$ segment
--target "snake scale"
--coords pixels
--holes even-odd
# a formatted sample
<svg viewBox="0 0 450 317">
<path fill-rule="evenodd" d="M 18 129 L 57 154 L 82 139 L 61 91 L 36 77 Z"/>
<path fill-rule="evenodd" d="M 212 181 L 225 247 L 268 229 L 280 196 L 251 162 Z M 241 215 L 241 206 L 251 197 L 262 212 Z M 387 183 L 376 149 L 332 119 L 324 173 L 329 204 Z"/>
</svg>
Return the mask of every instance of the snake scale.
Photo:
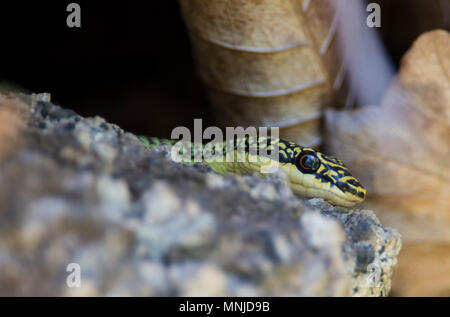
<svg viewBox="0 0 450 317">
<path fill-rule="evenodd" d="M 214 155 L 220 150 L 219 160 L 207 161 L 213 170 L 221 174 L 233 173 L 243 175 L 261 171 L 262 164 L 275 163 L 287 176 L 287 180 L 293 192 L 300 196 L 310 198 L 321 198 L 334 205 L 352 207 L 356 204 L 364 201 L 366 193 L 365 189 L 356 178 L 352 176 L 341 160 L 324 154 L 311 148 L 303 147 L 295 143 L 277 138 L 265 137 L 253 137 L 248 135 L 240 138 L 235 136 L 231 149 L 232 161 L 228 161 L 224 158 L 230 151 L 225 142 L 220 144 L 220 147 L 215 144 L 208 148 Z M 144 146 L 151 148 L 162 144 L 173 145 L 180 141 L 141 136 L 140 139 Z M 183 159 L 183 163 L 192 164 L 198 152 L 202 156 L 207 145 L 196 145 L 190 142 L 191 153 Z M 274 160 L 260 153 L 262 148 L 266 150 L 264 154 L 274 150 L 278 150 L 278 158 Z M 243 160 L 236 159 L 238 149 L 243 149 Z M 185 148 L 179 148 L 179 154 L 187 153 Z M 251 151 L 252 145 L 256 147 L 256 151 Z"/>
</svg>

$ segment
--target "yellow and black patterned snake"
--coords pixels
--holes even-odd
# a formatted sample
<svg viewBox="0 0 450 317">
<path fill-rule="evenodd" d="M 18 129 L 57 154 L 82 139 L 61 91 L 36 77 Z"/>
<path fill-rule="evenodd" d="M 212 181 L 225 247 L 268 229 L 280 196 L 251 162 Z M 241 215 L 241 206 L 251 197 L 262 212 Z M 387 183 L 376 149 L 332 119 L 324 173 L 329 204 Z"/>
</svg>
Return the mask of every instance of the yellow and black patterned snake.
<svg viewBox="0 0 450 317">
<path fill-rule="evenodd" d="M 307 198 L 321 198 L 334 205 L 352 207 L 365 199 L 366 191 L 357 179 L 350 174 L 343 162 L 331 156 L 326 155 L 311 148 L 303 147 L 292 142 L 270 137 L 255 137 L 247 136 L 242 138 L 235 138 L 232 149 L 234 158 L 231 163 L 224 159 L 208 162 L 212 169 L 221 174 L 233 173 L 243 175 L 261 171 L 261 164 L 267 164 L 268 157 L 260 157 L 260 148 L 265 148 L 267 154 L 274 150 L 278 150 L 278 159 L 269 163 L 274 163 L 286 173 L 288 182 L 294 193 Z M 149 137 L 140 137 L 142 144 L 147 147 L 155 147 L 163 144 L 175 145 L 178 141 Z M 191 152 L 187 159 L 183 159 L 183 163 L 192 163 L 197 151 L 203 151 L 206 146 L 196 146 L 192 143 Z M 244 149 L 244 160 L 236 160 L 238 149 Z M 226 157 L 226 143 L 222 143 L 220 150 L 220 156 Z M 257 151 L 251 153 L 250 149 L 252 145 L 257 145 Z M 210 151 L 217 151 L 216 146 L 211 146 Z"/>
</svg>

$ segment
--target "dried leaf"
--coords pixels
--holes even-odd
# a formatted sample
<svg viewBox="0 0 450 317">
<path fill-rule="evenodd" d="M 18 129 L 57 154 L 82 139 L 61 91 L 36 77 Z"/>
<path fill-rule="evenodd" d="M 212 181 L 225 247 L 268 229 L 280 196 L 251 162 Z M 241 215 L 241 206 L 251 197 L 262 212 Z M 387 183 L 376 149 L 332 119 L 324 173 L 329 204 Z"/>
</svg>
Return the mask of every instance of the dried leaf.
<svg viewBox="0 0 450 317">
<path fill-rule="evenodd" d="M 450 245 L 445 243 L 435 243 L 424 242 L 420 243 L 412 243 L 402 248 L 397 268 L 395 272 L 392 287 L 391 295 L 407 297 L 422 296 L 435 296 L 446 297 L 450 296 L 450 277 L 448 273 L 450 269 Z"/>
<path fill-rule="evenodd" d="M 450 221 L 450 137 L 450 34 L 442 29 L 426 33 L 418 38 L 404 58 L 398 75 L 384 99 L 381 106 L 369 106 L 353 111 L 328 111 L 327 116 L 327 144 L 328 150 L 341 158 L 349 165 L 353 172 L 367 186 L 369 202 L 375 203 L 380 209 L 404 211 L 409 215 L 431 222 Z"/>
<path fill-rule="evenodd" d="M 316 145 L 320 143 L 320 121 L 323 107 L 330 103 L 332 96 L 334 79 L 339 75 L 340 67 L 335 40 L 336 22 L 329 0 L 258 0 L 180 0 L 179 3 L 191 37 L 200 76 L 209 89 L 209 93 L 215 106 L 217 117 L 223 125 L 264 126 L 279 126 L 281 135 L 288 136 L 294 141 L 306 145 Z"/>
</svg>

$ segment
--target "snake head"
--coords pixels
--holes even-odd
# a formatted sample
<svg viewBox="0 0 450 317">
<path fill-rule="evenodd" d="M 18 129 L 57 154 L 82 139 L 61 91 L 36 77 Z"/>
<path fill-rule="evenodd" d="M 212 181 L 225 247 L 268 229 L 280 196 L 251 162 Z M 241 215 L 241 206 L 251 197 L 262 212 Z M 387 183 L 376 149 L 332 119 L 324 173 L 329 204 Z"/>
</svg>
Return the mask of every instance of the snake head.
<svg viewBox="0 0 450 317">
<path fill-rule="evenodd" d="M 366 193 L 365 189 L 356 178 L 352 176 L 343 162 L 331 156 L 327 156 L 310 148 L 303 148 L 299 146 L 294 150 L 289 161 L 281 166 L 287 173 L 291 187 L 295 193 L 305 197 L 311 197 L 322 198 L 326 201 L 334 205 L 348 207 L 352 207 L 356 204 L 364 201 Z"/>
</svg>

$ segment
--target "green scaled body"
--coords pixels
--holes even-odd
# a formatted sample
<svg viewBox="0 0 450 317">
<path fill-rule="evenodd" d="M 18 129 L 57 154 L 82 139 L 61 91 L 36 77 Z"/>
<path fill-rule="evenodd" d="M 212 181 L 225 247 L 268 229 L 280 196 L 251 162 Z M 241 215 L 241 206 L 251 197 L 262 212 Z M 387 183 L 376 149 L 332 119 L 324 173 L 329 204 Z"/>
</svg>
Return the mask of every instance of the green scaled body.
<svg viewBox="0 0 450 317">
<path fill-rule="evenodd" d="M 316 197 L 321 198 L 333 204 L 346 207 L 351 207 L 365 199 L 366 191 L 356 178 L 352 176 L 342 161 L 317 151 L 313 148 L 303 147 L 292 142 L 270 137 L 252 137 L 248 135 L 240 138 L 236 137 L 230 142 L 209 143 L 205 145 L 197 143 L 187 143 L 188 147 L 176 140 L 161 139 L 152 137 L 140 137 L 141 142 L 148 148 L 157 147 L 162 145 L 177 146 L 171 148 L 172 159 L 177 156 L 175 161 L 187 164 L 193 164 L 197 162 L 206 162 L 212 169 L 221 174 L 226 174 L 230 173 L 244 175 L 256 172 L 264 175 L 278 169 L 283 171 L 292 190 L 300 196 L 312 198 Z"/>
</svg>

